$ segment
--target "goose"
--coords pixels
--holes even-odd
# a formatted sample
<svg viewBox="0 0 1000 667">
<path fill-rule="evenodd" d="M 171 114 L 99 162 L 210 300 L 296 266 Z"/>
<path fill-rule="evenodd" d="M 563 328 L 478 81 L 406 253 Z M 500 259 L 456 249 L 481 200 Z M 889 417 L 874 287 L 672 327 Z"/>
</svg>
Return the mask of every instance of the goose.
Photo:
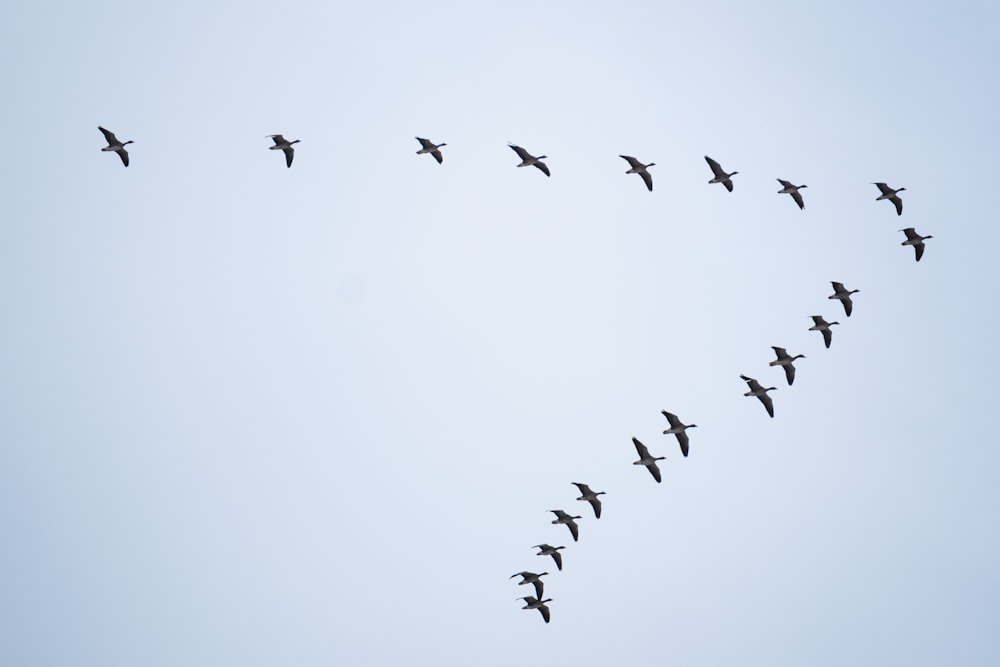
<svg viewBox="0 0 1000 667">
<path fill-rule="evenodd" d="M 689 449 L 689 440 L 685 430 L 697 426 L 696 424 L 684 425 L 677 416 L 664 410 L 660 412 L 667 418 L 670 425 L 669 429 L 663 431 L 663 434 L 675 434 L 680 446 L 683 456 L 687 458 Z"/>
<path fill-rule="evenodd" d="M 282 150 L 285 154 L 287 167 L 291 167 L 294 155 L 294 150 L 292 145 L 300 142 L 300 140 L 288 141 L 280 134 L 268 135 L 268 138 L 272 138 L 274 142 L 274 145 L 270 147 L 270 150 Z"/>
<path fill-rule="evenodd" d="M 98 128 L 103 134 L 108 145 L 100 150 L 106 152 L 112 151 L 117 152 L 125 167 L 129 167 L 129 156 L 127 151 L 124 147 L 128 144 L 134 143 L 133 140 L 122 142 L 117 139 L 114 133 L 100 126 Z"/>
<path fill-rule="evenodd" d="M 422 148 L 415 153 L 418 154 L 431 154 L 436 159 L 439 164 L 443 163 L 443 157 L 439 149 L 442 147 L 447 145 L 446 143 L 436 144 L 425 138 L 415 137 L 421 144 Z"/>
<path fill-rule="evenodd" d="M 523 571 L 518 573 L 513 574 L 509 579 L 519 576 L 521 576 L 523 580 L 517 583 L 520 585 L 533 584 L 536 592 L 539 598 L 543 595 L 544 585 L 540 578 L 548 574 L 547 572 L 539 573 L 538 574 L 526 571 Z"/>
<path fill-rule="evenodd" d="M 540 161 L 544 158 L 548 157 L 544 155 L 536 157 L 529 154 L 526 150 L 519 146 L 509 143 L 509 147 L 520 157 L 522 161 L 517 167 L 522 167 L 535 166 L 547 176 L 551 176 L 549 170 L 545 163 Z"/>
<path fill-rule="evenodd" d="M 517 599 L 526 601 L 526 605 L 521 609 L 538 609 L 546 623 L 550 623 L 550 611 L 548 607 L 545 603 L 552 601 L 552 599 L 541 600 L 541 594 L 539 594 L 538 598 L 531 596 L 522 597 Z"/>
<path fill-rule="evenodd" d="M 593 492 L 587 484 L 572 482 L 577 487 L 582 495 L 576 500 L 589 502 L 592 506 L 595 514 L 595 518 L 600 518 L 602 506 L 598 495 L 606 495 L 606 492 Z"/>
<path fill-rule="evenodd" d="M 843 284 L 835 281 L 830 281 L 835 291 L 833 295 L 828 296 L 828 299 L 839 299 L 842 303 L 847 317 L 851 316 L 853 305 L 850 294 L 860 292 L 856 289 L 852 290 L 847 290 Z"/>
<path fill-rule="evenodd" d="M 562 569 L 562 557 L 558 550 L 565 549 L 565 546 L 554 547 L 547 544 L 540 544 L 533 547 L 541 550 L 535 555 L 542 556 L 551 556 L 555 562 L 560 572 Z"/>
<path fill-rule="evenodd" d="M 642 178 L 650 192 L 652 192 L 653 188 L 651 175 L 648 173 L 647 168 L 655 165 L 655 163 L 644 164 L 632 156 L 620 155 L 620 157 L 624 159 L 629 163 L 630 167 L 625 173 L 628 174 L 639 174 Z"/>
<path fill-rule="evenodd" d="M 722 183 L 730 193 L 733 191 L 733 184 L 731 180 L 732 176 L 740 173 L 736 171 L 729 173 L 725 172 L 719 163 L 708 156 L 704 156 L 713 173 L 714 177 L 708 182 L 711 184 L 718 183 Z"/>
<path fill-rule="evenodd" d="M 906 188 L 893 189 L 883 182 L 872 183 L 877 186 L 881 193 L 876 199 L 875 201 L 887 199 L 893 203 L 897 211 L 897 215 L 901 216 L 902 212 L 903 204 L 897 193 L 906 190 Z"/>
<path fill-rule="evenodd" d="M 751 377 L 744 375 L 739 376 L 745 381 L 751 391 L 745 393 L 744 396 L 756 396 L 761 402 L 772 419 L 774 416 L 772 399 L 767 395 L 767 391 L 776 390 L 776 387 L 763 388 L 757 380 Z"/>
<path fill-rule="evenodd" d="M 793 199 L 800 209 L 804 209 L 804 202 L 801 193 L 798 191 L 809 186 L 805 185 L 797 186 L 786 180 L 780 179 L 775 179 L 784 187 L 777 192 L 780 194 L 790 194 Z"/>
<path fill-rule="evenodd" d="M 827 323 L 822 316 L 814 315 L 810 317 L 814 320 L 814 325 L 807 330 L 812 331 L 820 331 L 822 333 L 826 348 L 829 348 L 832 341 L 832 332 L 830 328 L 833 325 L 840 325 L 837 321 Z"/>
<path fill-rule="evenodd" d="M 919 262 L 924 252 L 924 245 L 923 241 L 934 237 L 932 235 L 922 236 L 915 232 L 915 228 L 907 228 L 899 231 L 903 231 L 907 238 L 908 239 L 900 244 L 903 245 L 913 245 L 915 252 L 916 261 Z"/>
<path fill-rule="evenodd" d="M 555 524 L 565 524 L 569 529 L 574 541 L 578 541 L 578 526 L 574 520 L 583 517 L 579 516 L 572 516 L 560 509 L 561 510 L 549 510 L 549 512 L 556 514 L 557 518 L 550 523 Z"/>
<path fill-rule="evenodd" d="M 779 365 L 783 367 L 789 387 L 793 384 L 795 375 L 795 368 L 793 363 L 796 359 L 805 358 L 805 355 L 799 354 L 792 356 L 787 353 L 784 347 L 771 346 L 777 356 L 776 360 L 769 362 L 769 366 L 774 366 Z"/>
<path fill-rule="evenodd" d="M 645 465 L 657 483 L 661 483 L 661 474 L 659 468 L 656 463 L 656 461 L 665 459 L 665 456 L 653 457 L 644 444 L 640 442 L 637 438 L 633 437 L 632 440 L 640 457 L 638 461 L 633 462 L 633 465 Z"/>
</svg>

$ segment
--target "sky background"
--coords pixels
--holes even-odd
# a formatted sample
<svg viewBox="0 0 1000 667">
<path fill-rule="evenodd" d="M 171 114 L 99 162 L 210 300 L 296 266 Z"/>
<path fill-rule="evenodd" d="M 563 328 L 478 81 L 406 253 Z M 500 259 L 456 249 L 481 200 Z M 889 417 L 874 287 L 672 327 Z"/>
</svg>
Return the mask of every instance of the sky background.
<svg viewBox="0 0 1000 667">
<path fill-rule="evenodd" d="M 22 666 L 630 664 L 739 665 L 995 665 L 1000 657 L 1000 451 L 994 422 L 999 231 L 989 192 L 996 180 L 1000 11 L 995 3 L 496 2 L 9 3 L 0 6 L 0 53 L 8 156 L 0 165 L 0 664 Z M 552 624 L 514 599 L 529 592 L 506 577 L 520 570 L 545 571 Z M 634 435 L 665 459 L 661 486 L 635 465 Z M 773 421 L 746 391 L 741 372 L 777 387 Z M 803 355 L 793 388 L 769 362 L 772 344 Z M 685 460 L 659 410 L 698 424 Z M 130 140 L 131 167 L 103 152 L 99 124 Z M 546 156 L 553 177 L 519 168 L 507 141 Z M 733 194 L 708 183 L 707 153 L 738 174 Z M 607 492 L 600 521 L 576 498 L 575 480 Z M 829 296 L 831 279 L 860 290 L 850 320 Z M 877 197 L 874 180 L 905 188 L 903 217 Z M 559 507 L 581 515 L 579 544 L 545 511 Z M 809 328 L 814 313 L 839 322 L 829 351 Z M 618 154 L 656 163 L 651 194 Z M 265 135 L 302 139 L 290 170 Z M 898 229 L 934 234 L 919 265 Z M 415 135 L 446 143 L 444 165 L 416 153 Z M 776 177 L 807 184 L 804 212 L 782 194 Z M 567 545 L 562 573 L 531 544 Z"/>
</svg>

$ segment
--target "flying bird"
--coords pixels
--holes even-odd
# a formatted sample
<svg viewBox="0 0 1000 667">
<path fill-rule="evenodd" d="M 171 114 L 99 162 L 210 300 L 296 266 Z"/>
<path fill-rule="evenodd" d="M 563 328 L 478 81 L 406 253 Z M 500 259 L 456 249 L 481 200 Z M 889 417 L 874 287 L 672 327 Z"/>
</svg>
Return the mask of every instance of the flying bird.
<svg viewBox="0 0 1000 667">
<path fill-rule="evenodd" d="M 839 299 L 842 303 L 847 317 L 851 316 L 853 305 L 851 295 L 860 291 L 856 289 L 852 290 L 847 290 L 843 284 L 835 281 L 830 281 L 835 291 L 833 295 L 828 296 L 828 299 Z"/>
<path fill-rule="evenodd" d="M 919 262 L 924 252 L 925 247 L 923 241 L 934 237 L 932 235 L 922 236 L 915 232 L 915 228 L 907 228 L 899 231 L 903 231 L 907 238 L 908 239 L 900 244 L 903 245 L 913 245 L 915 252 L 916 261 Z"/>
<path fill-rule="evenodd" d="M 521 167 L 535 166 L 547 176 L 551 176 L 549 170 L 545 163 L 540 161 L 548 156 L 543 155 L 536 157 L 531 155 L 522 147 L 509 143 L 509 147 L 521 158 L 522 162 L 516 166 Z"/>
<path fill-rule="evenodd" d="M 117 139 L 114 133 L 100 126 L 98 128 L 103 134 L 108 145 L 100 150 L 106 152 L 112 151 L 118 153 L 125 167 L 129 167 L 129 156 L 125 146 L 135 142 L 132 140 L 122 142 Z"/>
<path fill-rule="evenodd" d="M 777 192 L 780 194 L 789 194 L 793 199 L 800 209 L 804 209 L 804 202 L 801 193 L 798 191 L 809 186 L 805 185 L 797 186 L 786 180 L 780 179 L 776 179 L 784 187 Z"/>
<path fill-rule="evenodd" d="M 639 174 L 642 178 L 651 193 L 653 189 L 653 187 L 651 175 L 648 173 L 647 168 L 655 165 L 655 163 L 644 164 L 632 156 L 620 155 L 620 157 L 624 159 L 629 163 L 630 167 L 625 173 L 628 174 Z"/>
<path fill-rule="evenodd" d="M 812 331 L 818 331 L 822 332 L 823 337 L 826 349 L 830 347 L 832 340 L 832 332 L 830 328 L 833 325 L 839 325 L 838 321 L 830 322 L 826 322 L 822 316 L 816 315 L 811 316 L 815 324 L 807 330 Z"/>
<path fill-rule="evenodd" d="M 565 546 L 554 547 L 547 544 L 540 544 L 533 547 L 541 550 L 535 555 L 542 556 L 551 556 L 555 562 L 559 570 L 562 571 L 562 557 L 558 550 L 565 549 Z M 539 592 L 539 598 L 541 595 Z"/>
<path fill-rule="evenodd" d="M 522 576 L 522 581 L 518 582 L 519 585 L 533 584 L 537 595 L 540 599 L 543 594 L 544 584 L 540 578 L 548 574 L 547 572 L 539 573 L 538 574 L 526 571 L 523 571 L 518 573 L 513 574 L 509 579 L 519 576 Z"/>
<path fill-rule="evenodd" d="M 572 482 L 577 487 L 582 495 L 576 500 L 589 502 L 592 506 L 595 514 L 595 518 L 600 518 L 602 506 L 598 495 L 606 495 L 606 492 L 593 492 L 587 484 Z"/>
<path fill-rule="evenodd" d="M 774 346 L 772 348 L 777 356 L 776 360 L 769 362 L 769 366 L 774 366 L 779 365 L 783 367 L 789 387 L 793 384 L 795 375 L 795 368 L 793 363 L 796 359 L 805 358 L 805 355 L 800 354 L 792 356 L 788 354 L 785 348 Z"/>
<path fill-rule="evenodd" d="M 579 516 L 572 516 L 561 510 L 548 510 L 556 515 L 558 518 L 550 523 L 555 524 L 565 524 L 569 529 L 574 541 L 578 541 L 578 526 L 574 520 L 583 517 Z"/>
<path fill-rule="evenodd" d="M 270 150 L 281 150 L 284 152 L 286 159 L 286 166 L 290 168 L 294 157 L 294 150 L 292 145 L 300 142 L 300 140 L 288 141 L 280 134 L 275 135 L 268 135 L 268 138 L 272 138 L 274 142 L 274 145 L 270 147 Z"/>
<path fill-rule="evenodd" d="M 725 172 L 717 161 L 705 155 L 705 159 L 713 172 L 714 176 L 709 182 L 710 184 L 719 183 L 723 183 L 726 188 L 729 192 L 733 192 L 733 184 L 730 178 L 740 172 L 735 171 L 730 173 Z"/>
<path fill-rule="evenodd" d="M 665 410 L 660 412 L 668 419 L 670 428 L 663 431 L 663 434 L 675 434 L 680 446 L 683 456 L 687 458 L 689 449 L 689 438 L 685 431 L 689 428 L 697 427 L 697 424 L 684 425 L 676 415 Z"/>
<path fill-rule="evenodd" d="M 422 148 L 415 153 L 418 154 L 431 154 L 440 165 L 443 161 L 443 157 L 439 149 L 442 147 L 447 145 L 446 143 L 436 144 L 425 138 L 415 137 L 421 144 Z"/>
<path fill-rule="evenodd" d="M 552 599 L 541 600 L 531 596 L 526 596 L 517 599 L 526 601 L 526 605 L 521 609 L 538 609 L 546 623 L 550 623 L 550 611 L 548 607 L 545 603 L 552 601 Z M 539 593 L 539 598 L 542 598 Z"/>
<path fill-rule="evenodd" d="M 906 188 L 893 189 L 883 182 L 872 183 L 877 186 L 881 193 L 876 199 L 876 201 L 887 199 L 893 203 L 899 216 L 902 215 L 903 204 L 897 193 L 906 190 Z"/>
<path fill-rule="evenodd" d="M 633 462 L 633 465 L 645 465 L 657 483 L 661 483 L 661 474 L 656 461 L 665 459 L 665 456 L 654 457 L 650 454 L 646 446 L 636 438 L 634 436 L 632 440 L 640 457 L 638 461 Z"/>
<path fill-rule="evenodd" d="M 762 387 L 756 379 L 745 375 L 739 375 L 747 384 L 750 390 L 743 395 L 747 397 L 755 396 L 761 401 L 770 417 L 774 418 L 773 404 L 772 399 L 767 395 L 767 391 L 776 390 L 776 387 L 770 387 L 766 388 Z"/>
</svg>

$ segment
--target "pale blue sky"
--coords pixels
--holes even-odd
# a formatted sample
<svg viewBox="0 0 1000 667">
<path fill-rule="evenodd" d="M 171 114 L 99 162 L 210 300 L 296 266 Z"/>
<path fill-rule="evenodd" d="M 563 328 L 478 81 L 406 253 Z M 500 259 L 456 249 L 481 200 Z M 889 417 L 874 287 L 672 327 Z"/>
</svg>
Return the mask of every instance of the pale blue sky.
<svg viewBox="0 0 1000 667">
<path fill-rule="evenodd" d="M 630 664 L 738 665 L 994 665 L 1000 657 L 1000 489 L 994 418 L 997 222 L 987 194 L 996 179 L 1000 11 L 994 3 L 584 3 L 428 3 L 17 3 L 0 7 L 7 158 L 0 167 L 0 664 L 26 666 Z M 565 569 L 546 578 L 553 623 L 521 609 L 511 572 L 553 570 L 530 546 L 565 543 Z M 634 435 L 666 458 L 661 486 L 635 466 Z M 773 344 L 804 355 L 793 388 L 768 364 Z M 684 460 L 659 411 L 665 408 L 698 425 Z M 744 393 L 741 372 L 774 386 L 775 420 Z M 129 169 L 102 148 L 99 124 L 134 142 Z M 516 165 L 508 140 L 549 158 L 552 178 Z M 578 501 L 574 480 L 608 492 L 600 522 Z M 708 183 L 707 153 L 738 174 L 733 194 Z M 906 187 L 904 216 L 876 198 L 875 180 Z M 851 319 L 828 296 L 833 279 L 859 289 Z M 812 313 L 841 321 L 829 351 L 809 328 Z M 448 143 L 443 166 L 416 154 L 415 134 Z M 545 511 L 557 507 L 583 515 L 578 544 Z M 268 146 L 273 133 L 300 140 L 291 170 Z M 651 195 L 618 154 L 655 162 Z M 777 177 L 808 184 L 804 212 L 778 191 Z M 918 265 L 898 229 L 935 235 Z"/>
</svg>

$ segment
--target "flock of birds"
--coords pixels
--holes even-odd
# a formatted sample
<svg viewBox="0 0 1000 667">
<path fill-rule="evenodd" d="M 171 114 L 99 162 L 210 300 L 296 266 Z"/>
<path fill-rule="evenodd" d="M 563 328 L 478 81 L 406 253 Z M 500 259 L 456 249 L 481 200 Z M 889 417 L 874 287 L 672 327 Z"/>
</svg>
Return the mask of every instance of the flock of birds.
<svg viewBox="0 0 1000 667">
<path fill-rule="evenodd" d="M 522 609 L 539 611 L 546 623 L 550 622 L 549 598 L 544 598 L 544 583 L 541 578 L 549 572 L 537 573 L 525 570 L 514 574 L 509 578 L 521 577 L 520 585 L 532 585 L 535 594 L 516 598 L 525 602 Z M 684 457 L 688 456 L 690 443 L 687 431 L 697 424 L 684 424 L 676 414 L 663 410 L 669 426 L 662 434 L 675 436 Z M 658 484 L 663 480 L 657 462 L 667 457 L 652 455 L 644 443 L 633 436 L 632 441 L 639 457 L 633 464 L 644 466 Z M 790 355 L 784 347 L 772 346 L 776 358 L 767 365 L 781 367 L 789 387 L 795 381 L 795 360 L 806 358 L 803 354 Z M 776 387 L 765 387 L 755 378 L 741 374 L 749 390 L 743 396 L 758 398 L 770 417 L 774 417 L 773 401 L 767 392 L 776 391 Z M 547 176 L 551 175 L 545 155 L 534 156 L 522 147 L 511 143 L 510 147 L 520 159 L 519 167 L 535 167 Z M 730 192 L 734 190 L 733 178 L 739 171 L 728 172 L 713 158 L 704 156 L 713 175 L 708 184 L 721 184 Z M 101 151 L 117 153 L 125 166 L 129 167 L 129 156 L 126 146 L 134 141 L 119 141 L 113 132 L 99 126 L 108 144 Z M 596 519 L 601 518 L 602 504 L 600 498 L 604 491 L 593 491 L 587 483 L 573 482 L 581 494 L 576 500 L 591 504 Z M 652 177 L 648 169 L 656 163 L 644 163 L 632 156 L 620 155 L 630 165 L 625 174 L 639 174 L 649 192 L 653 190 Z M 853 308 L 852 295 L 860 291 L 847 289 L 842 282 L 831 281 L 834 292 L 827 298 L 841 301 L 847 318 L 851 316 Z M 875 182 L 880 193 L 875 201 L 888 200 L 893 204 L 898 216 L 902 215 L 903 203 L 899 195 L 905 188 L 892 188 L 884 182 Z M 266 137 L 274 140 L 269 149 L 284 152 L 286 166 L 290 168 L 294 158 L 294 145 L 301 140 L 287 140 L 280 133 Z M 575 543 L 579 538 L 579 527 L 575 520 L 583 518 L 560 509 L 548 510 L 556 516 L 552 523 L 566 525 Z M 832 326 L 839 325 L 838 321 L 828 322 L 822 315 L 811 315 L 813 325 L 807 330 L 821 332 L 826 348 L 830 348 L 832 341 Z M 920 235 L 912 227 L 901 230 L 907 238 L 900 244 L 913 246 L 917 262 L 924 254 L 924 241 L 933 237 Z M 542 543 L 531 547 L 539 550 L 536 555 L 552 558 L 559 572 L 563 569 L 562 551 L 567 547 Z M 808 185 L 796 185 L 787 180 L 777 179 L 781 187 L 777 194 L 788 194 L 801 210 L 805 204 L 801 191 Z M 439 164 L 443 164 L 442 149 L 447 143 L 436 144 L 427 138 L 415 137 L 422 147 L 415 153 L 431 155 Z"/>
</svg>

